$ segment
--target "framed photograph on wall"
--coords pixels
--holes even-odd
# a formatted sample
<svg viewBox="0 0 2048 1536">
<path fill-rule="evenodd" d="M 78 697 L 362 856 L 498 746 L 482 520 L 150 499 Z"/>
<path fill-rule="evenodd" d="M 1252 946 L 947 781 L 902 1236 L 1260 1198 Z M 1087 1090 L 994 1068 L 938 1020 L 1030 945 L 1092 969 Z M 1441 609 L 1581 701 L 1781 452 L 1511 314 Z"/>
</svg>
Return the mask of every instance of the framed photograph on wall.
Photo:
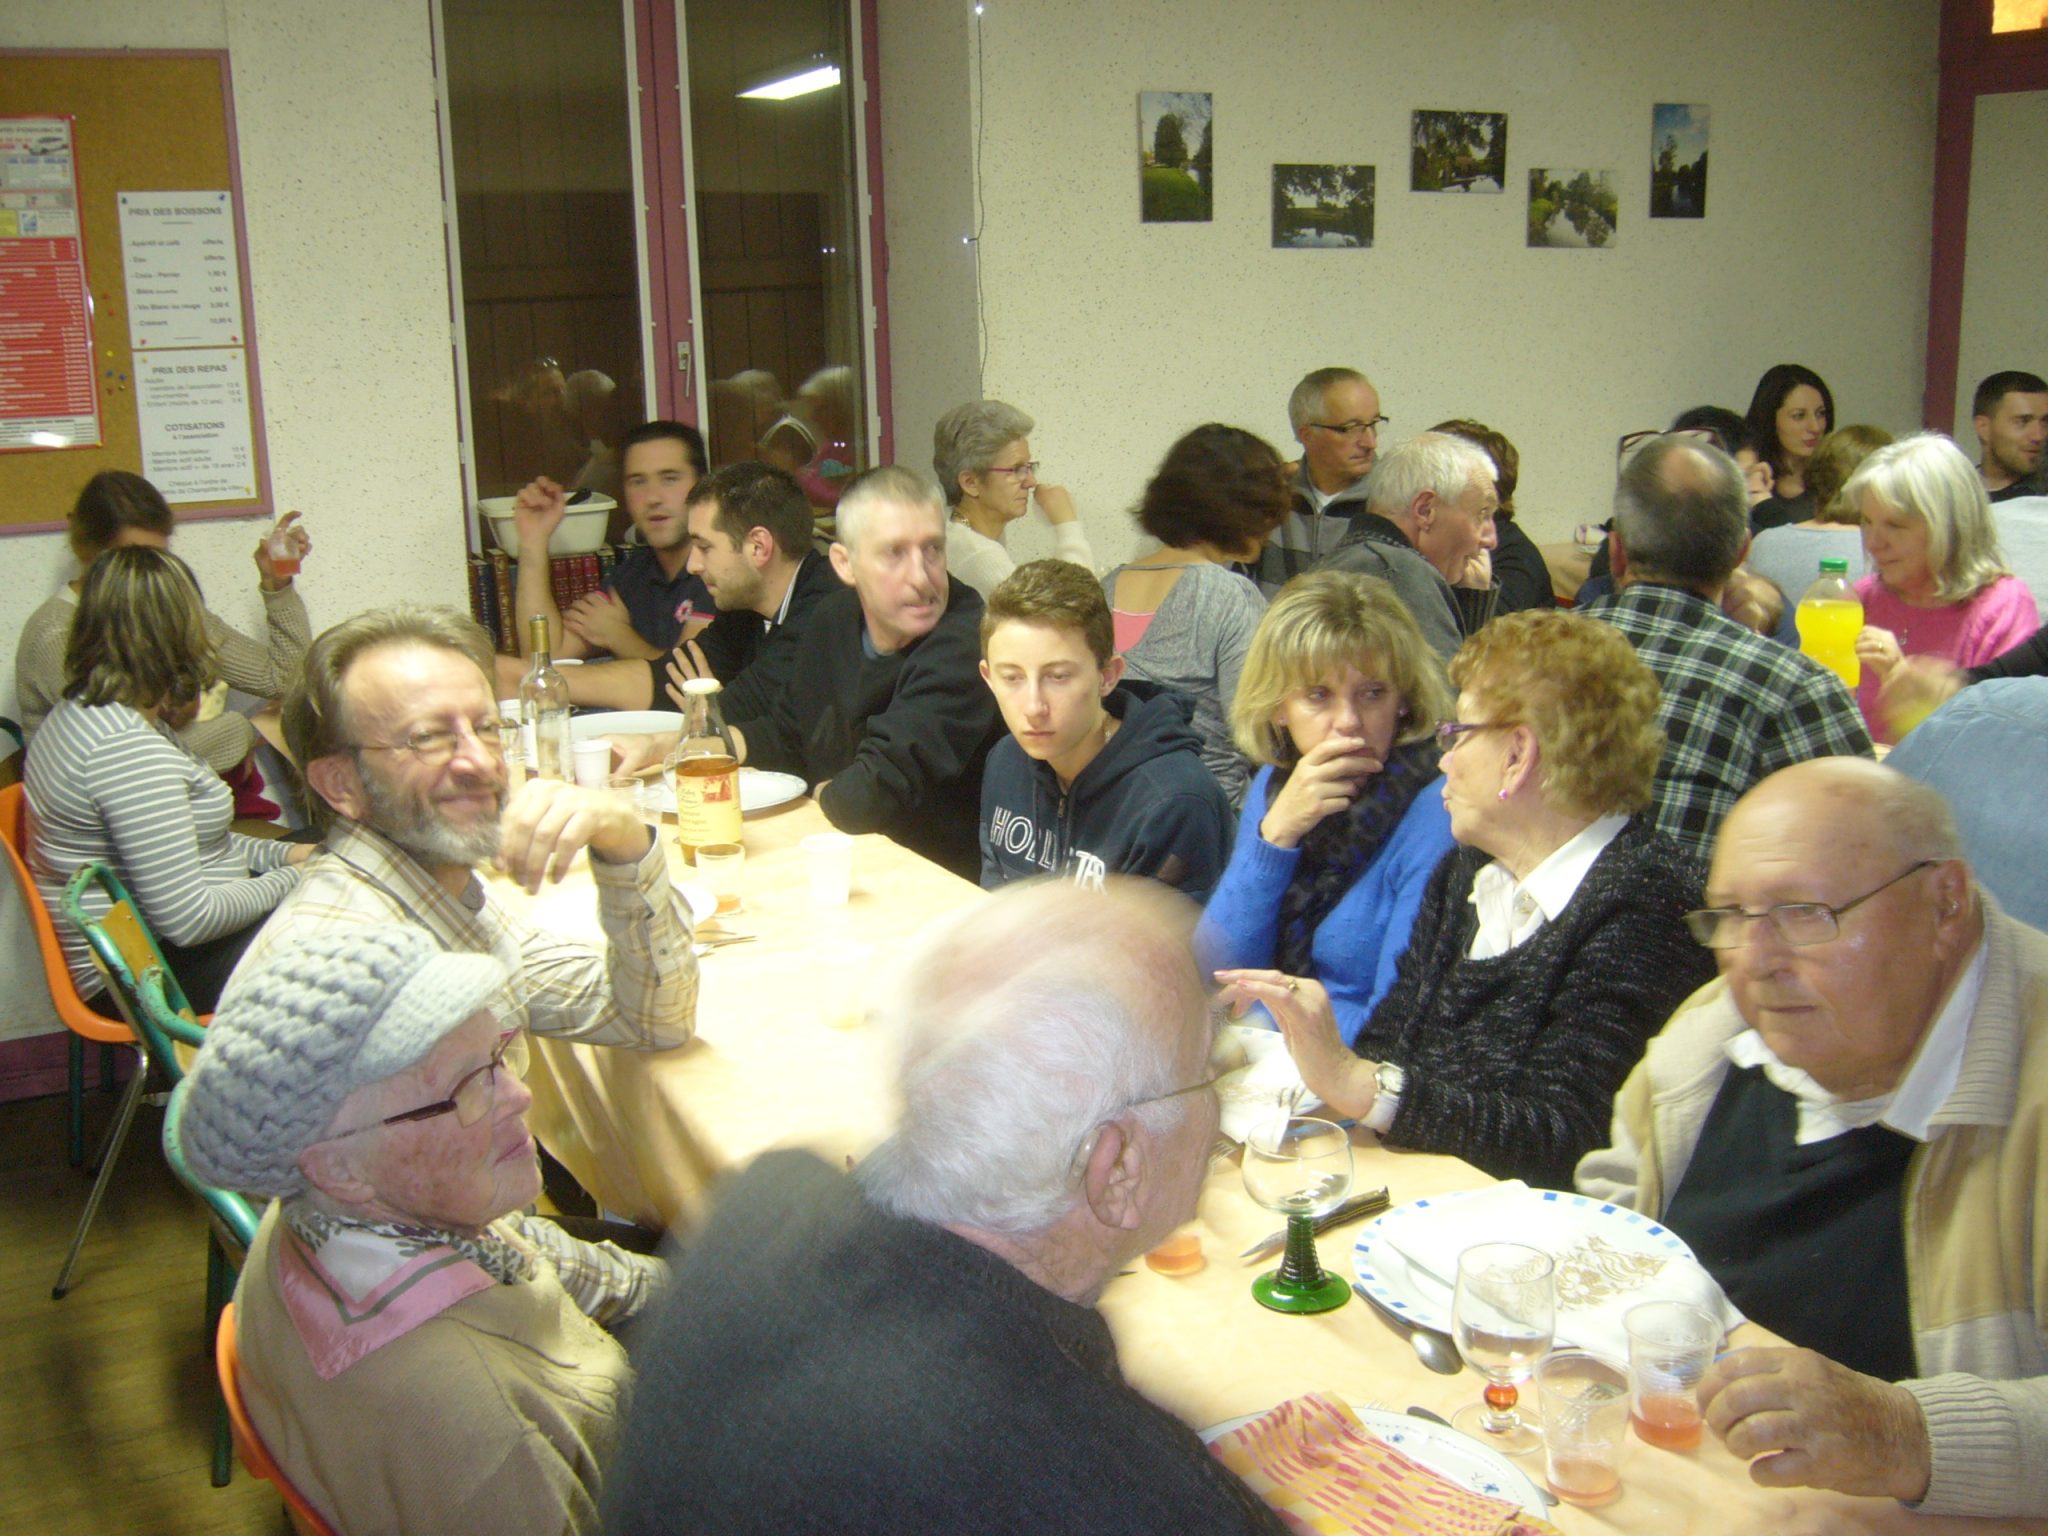
<svg viewBox="0 0 2048 1536">
<path fill-rule="evenodd" d="M 1614 243 L 1618 210 L 1613 171 L 1532 168 L 1529 173 L 1527 246 L 1534 248 L 1603 249 Z"/>
<path fill-rule="evenodd" d="M 1376 167 L 1369 165 L 1333 165 L 1275 164 L 1272 168 L 1272 248 L 1277 249 L 1371 249 L 1373 242 L 1376 181 Z"/>
<path fill-rule="evenodd" d="M 1503 194 L 1506 174 L 1507 118 L 1503 113 L 1443 110 L 1416 110 L 1413 115 L 1411 191 Z"/>
<path fill-rule="evenodd" d="M 1151 91 L 1139 93 L 1139 160 L 1142 222 L 1209 222 L 1213 219 L 1212 166 L 1212 94 L 1207 92 Z"/>
<path fill-rule="evenodd" d="M 1707 184 L 1709 109 L 1706 105 L 1661 103 L 1653 105 L 1650 218 L 1699 219 L 1705 216 Z"/>
</svg>

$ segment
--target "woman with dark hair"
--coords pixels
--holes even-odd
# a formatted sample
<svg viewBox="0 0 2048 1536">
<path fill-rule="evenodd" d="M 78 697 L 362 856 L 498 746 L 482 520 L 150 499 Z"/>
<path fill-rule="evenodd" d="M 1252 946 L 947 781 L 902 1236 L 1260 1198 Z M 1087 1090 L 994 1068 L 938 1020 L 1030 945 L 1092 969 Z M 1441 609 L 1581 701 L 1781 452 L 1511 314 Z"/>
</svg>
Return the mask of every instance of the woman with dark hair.
<svg viewBox="0 0 2048 1536">
<path fill-rule="evenodd" d="M 26 763 L 27 861 L 43 898 L 54 909 L 69 878 L 88 862 L 108 862 L 132 895 L 189 1000 L 201 1012 L 211 1011 L 235 963 L 260 923 L 295 882 L 314 845 L 253 838 L 229 831 L 234 805 L 227 785 L 174 734 L 195 716 L 211 684 L 215 660 L 197 587 L 181 561 L 158 547 L 127 547 L 107 551 L 87 568 L 64 655 L 64 694 L 47 718 Z M 102 988 L 81 934 L 65 929 L 65 955 L 80 994 L 91 1000 Z M 87 893 L 88 908 L 105 905 L 96 892 Z"/>
<path fill-rule="evenodd" d="M 1494 464 L 1498 504 L 1495 519 L 1497 545 L 1490 555 L 1496 591 L 1494 615 L 1557 606 L 1550 571 L 1536 543 L 1516 524 L 1513 498 L 1519 475 L 1519 454 L 1513 443 L 1498 431 L 1471 419 L 1455 419 L 1437 424 L 1431 431 L 1453 435 L 1474 443 L 1487 453 Z"/>
<path fill-rule="evenodd" d="M 1816 372 L 1799 364 L 1782 363 L 1769 368 L 1758 382 L 1745 419 L 1756 451 L 1772 467 L 1775 494 L 1752 509 L 1752 528 L 1757 532 L 1810 518 L 1817 512 L 1805 476 L 1808 462 L 1835 420 L 1835 406 L 1827 385 Z"/>
<path fill-rule="evenodd" d="M 1256 561 L 1269 535 L 1287 516 L 1290 504 L 1285 467 L 1274 447 L 1244 429 L 1209 422 L 1188 432 L 1170 448 L 1133 514 L 1140 527 L 1157 541 L 1155 547 L 1102 578 L 1112 612 L 1116 649 L 1125 658 L 1128 676 L 1176 688 L 1196 699 L 1192 726 L 1203 743 L 1201 756 L 1234 806 L 1241 802 L 1251 769 L 1234 741 L 1228 715 L 1240 673 L 1266 601 L 1253 581 L 1231 567 Z"/>
<path fill-rule="evenodd" d="M 218 677 L 234 689 L 261 699 L 277 699 L 285 692 L 311 640 L 310 621 L 291 575 L 312 546 L 291 512 L 258 543 L 255 554 L 267 623 L 266 641 L 246 637 L 209 612 L 202 612 L 208 641 L 217 656 Z M 134 546 L 168 549 L 174 529 L 172 512 L 158 489 L 140 475 L 118 470 L 101 472 L 87 482 L 67 520 L 70 548 L 83 571 L 108 550 Z M 15 654 L 16 696 L 24 731 L 31 740 L 64 691 L 66 639 L 77 608 L 81 575 L 37 608 L 25 623 Z M 256 742 L 256 731 L 246 715 L 227 712 L 187 724 L 179 733 L 186 745 L 219 774 L 230 774 L 247 759 Z M 270 553 L 281 534 L 284 559 Z"/>
</svg>

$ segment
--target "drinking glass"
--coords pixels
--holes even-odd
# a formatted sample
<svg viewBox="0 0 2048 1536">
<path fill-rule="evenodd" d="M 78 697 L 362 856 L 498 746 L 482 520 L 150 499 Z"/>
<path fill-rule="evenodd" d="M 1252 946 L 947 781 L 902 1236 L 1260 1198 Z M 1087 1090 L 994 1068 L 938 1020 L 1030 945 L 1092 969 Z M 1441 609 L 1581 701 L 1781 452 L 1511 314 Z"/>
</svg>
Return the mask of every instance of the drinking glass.
<svg viewBox="0 0 2048 1536">
<path fill-rule="evenodd" d="M 1252 1286 L 1253 1296 L 1268 1308 L 1289 1313 L 1320 1313 L 1345 1304 L 1350 1294 L 1346 1281 L 1323 1270 L 1315 1243 L 1313 1221 L 1342 1202 L 1352 1185 L 1352 1151 L 1347 1131 L 1333 1123 L 1312 1117 L 1277 1117 L 1256 1127 L 1244 1142 L 1242 1173 L 1246 1190 L 1257 1202 L 1288 1217 L 1287 1242 L 1280 1268 L 1257 1277 Z"/>
<path fill-rule="evenodd" d="M 1552 1259 L 1541 1250 L 1515 1243 L 1485 1243 L 1465 1249 L 1459 1259 L 1453 1313 L 1456 1341 L 1465 1358 L 1489 1378 L 1481 1403 L 1467 1405 L 1452 1416 L 1453 1425 L 1470 1433 L 1480 1431 L 1484 1442 L 1510 1454 L 1526 1454 L 1541 1445 L 1541 1438 L 1518 1408 L 1517 1383 L 1527 1380 L 1553 1342 L 1555 1303 Z"/>
<path fill-rule="evenodd" d="M 1629 1397 L 1626 1373 L 1613 1364 L 1580 1350 L 1564 1349 L 1548 1353 L 1536 1370 L 1538 1390 L 1542 1402 L 1547 1481 L 1558 1497 L 1581 1507 L 1598 1508 L 1614 1501 L 1620 1493 L 1619 1464 L 1629 1425 Z"/>
<path fill-rule="evenodd" d="M 1629 1344 L 1629 1379 L 1632 1417 L 1638 1437 L 1649 1444 L 1672 1450 L 1689 1450 L 1700 1445 L 1703 1421 L 1696 1398 L 1696 1388 L 1720 1345 L 1723 1331 L 1718 1317 L 1696 1306 L 1671 1300 L 1638 1304 L 1623 1316 Z"/>
</svg>

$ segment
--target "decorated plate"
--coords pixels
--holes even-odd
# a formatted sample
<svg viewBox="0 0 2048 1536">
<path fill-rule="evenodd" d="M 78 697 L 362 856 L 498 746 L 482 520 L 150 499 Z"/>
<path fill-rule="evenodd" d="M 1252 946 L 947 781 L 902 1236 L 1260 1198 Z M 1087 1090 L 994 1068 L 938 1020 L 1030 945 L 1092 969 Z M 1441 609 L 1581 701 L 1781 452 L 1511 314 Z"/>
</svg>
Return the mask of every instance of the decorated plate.
<svg viewBox="0 0 2048 1536">
<path fill-rule="evenodd" d="M 1352 1407 L 1366 1430 L 1452 1483 L 1476 1493 L 1513 1502 L 1532 1514 L 1543 1515 L 1547 1504 L 1534 1481 L 1500 1453 L 1453 1428 L 1392 1411 L 1370 1408 L 1353 1403 Z M 1210 1443 L 1259 1417 L 1255 1414 L 1236 1417 L 1201 1430 L 1204 1443 Z"/>
</svg>

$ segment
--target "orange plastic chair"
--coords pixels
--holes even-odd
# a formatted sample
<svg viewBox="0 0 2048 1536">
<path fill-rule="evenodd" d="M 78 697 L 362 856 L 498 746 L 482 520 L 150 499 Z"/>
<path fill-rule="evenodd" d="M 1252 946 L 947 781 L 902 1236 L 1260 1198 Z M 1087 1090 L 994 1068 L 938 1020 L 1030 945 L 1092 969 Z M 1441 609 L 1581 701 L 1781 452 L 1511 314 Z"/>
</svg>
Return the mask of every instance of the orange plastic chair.
<svg viewBox="0 0 2048 1536">
<path fill-rule="evenodd" d="M 274 1484 L 282 1495 L 293 1529 L 305 1536 L 339 1536 L 278 1468 L 248 1417 L 239 1388 L 234 1306 L 232 1301 L 222 1308 L 216 1338 L 216 1363 L 222 1395 L 229 1414 L 235 1444 L 245 1466 L 254 1477 Z"/>
<path fill-rule="evenodd" d="M 141 1049 L 132 1031 L 122 1022 L 104 1017 L 92 1010 L 78 993 L 65 960 L 52 917 L 25 862 L 27 801 L 23 785 L 0 786 L 0 841 L 35 934 L 49 990 L 59 1019 L 71 1033 L 69 1064 L 69 1163 L 76 1168 L 84 1162 L 83 1099 L 85 1042 Z M 111 1082 L 111 1060 L 103 1061 L 102 1082 Z"/>
</svg>

